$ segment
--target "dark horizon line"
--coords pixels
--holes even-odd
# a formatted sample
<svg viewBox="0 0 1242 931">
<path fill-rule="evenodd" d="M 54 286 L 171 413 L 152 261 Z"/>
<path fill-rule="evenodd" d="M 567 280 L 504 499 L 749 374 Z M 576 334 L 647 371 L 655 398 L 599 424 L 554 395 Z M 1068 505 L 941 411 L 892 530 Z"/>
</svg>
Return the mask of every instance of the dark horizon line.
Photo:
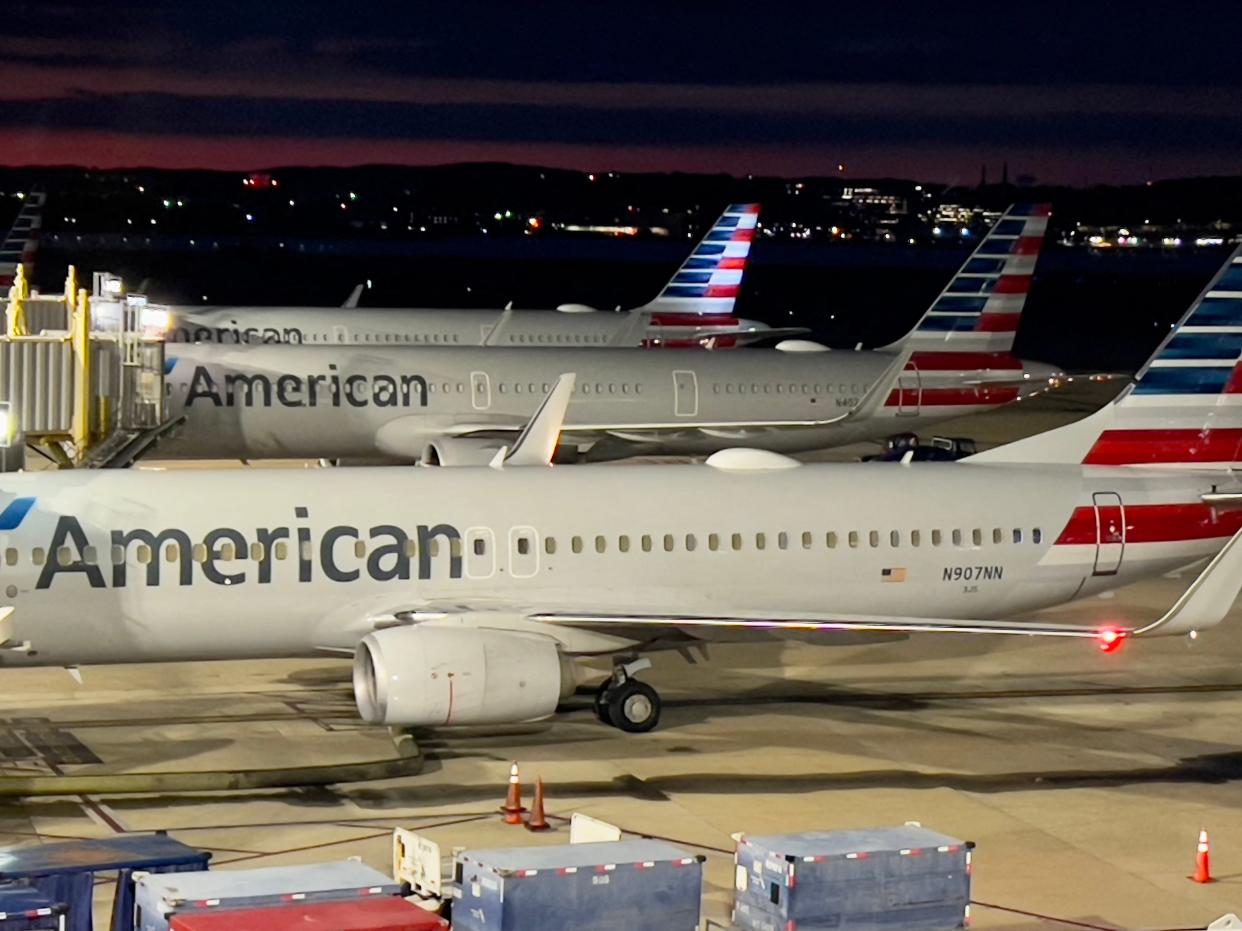
<svg viewBox="0 0 1242 931">
<path fill-rule="evenodd" d="M 144 173 L 238 175 L 301 171 L 345 172 L 381 169 L 428 170 L 498 167 L 524 169 L 570 175 L 621 175 L 629 177 L 661 177 L 684 176 L 698 178 L 728 178 L 734 181 L 774 181 L 878 183 L 882 182 L 939 186 L 949 189 L 972 190 L 1010 188 L 1035 190 L 1052 188 L 1085 191 L 1102 188 L 1139 189 L 1168 184 L 1202 182 L 1242 182 L 1242 174 L 1198 175 L 1152 179 L 1142 182 L 1098 182 L 1079 184 L 1037 181 L 1029 185 L 995 182 L 979 185 L 966 185 L 935 180 L 889 176 L 870 176 L 848 177 L 842 174 L 816 175 L 783 175 L 751 173 L 740 175 L 725 171 L 698 172 L 673 169 L 662 171 L 625 171 L 614 169 L 567 168 L 521 162 L 499 161 L 462 161 L 430 164 L 367 162 L 347 166 L 326 164 L 310 165 L 289 164 L 238 169 L 199 167 L 174 168 L 136 165 L 105 168 L 71 163 L 46 164 L 0 165 L 0 172 L 76 171 L 107 174 Z"/>
</svg>

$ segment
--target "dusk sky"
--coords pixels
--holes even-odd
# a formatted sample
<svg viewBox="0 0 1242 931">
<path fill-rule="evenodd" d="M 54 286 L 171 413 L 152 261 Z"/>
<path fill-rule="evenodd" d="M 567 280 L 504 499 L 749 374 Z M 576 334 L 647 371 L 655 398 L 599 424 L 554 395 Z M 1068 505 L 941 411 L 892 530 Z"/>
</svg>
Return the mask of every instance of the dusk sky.
<svg viewBox="0 0 1242 931">
<path fill-rule="evenodd" d="M 586 169 L 719 171 L 787 175 L 834 174 L 839 162 L 855 177 L 888 175 L 974 183 L 981 163 L 1051 182 L 1132 182 L 1153 178 L 1242 173 L 1241 12 L 1235 5 L 1184 4 L 645 2 L 376 3 L 207 0 L 47 0 L 6 16 L 0 40 L 0 163 L 223 168 L 497 160 Z"/>
</svg>

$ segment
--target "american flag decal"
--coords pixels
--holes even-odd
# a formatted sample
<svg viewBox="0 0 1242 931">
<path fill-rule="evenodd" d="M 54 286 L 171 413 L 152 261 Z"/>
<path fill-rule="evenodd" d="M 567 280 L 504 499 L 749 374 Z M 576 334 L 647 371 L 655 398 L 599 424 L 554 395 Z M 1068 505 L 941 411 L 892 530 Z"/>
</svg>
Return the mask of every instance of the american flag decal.
<svg viewBox="0 0 1242 931">
<path fill-rule="evenodd" d="M 883 582 L 894 582 L 898 583 L 906 581 L 906 569 L 903 567 L 895 567 L 891 568 L 883 568 L 881 571 L 881 578 Z"/>
</svg>

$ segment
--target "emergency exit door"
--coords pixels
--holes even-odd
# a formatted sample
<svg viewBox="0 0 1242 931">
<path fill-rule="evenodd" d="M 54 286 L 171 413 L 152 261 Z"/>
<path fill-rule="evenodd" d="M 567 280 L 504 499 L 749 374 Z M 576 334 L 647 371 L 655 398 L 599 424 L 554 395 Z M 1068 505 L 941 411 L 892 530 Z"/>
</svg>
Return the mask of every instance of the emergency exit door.
<svg viewBox="0 0 1242 931">
<path fill-rule="evenodd" d="M 471 397 L 473 409 L 481 411 L 490 409 L 490 379 L 488 373 L 474 370 L 471 374 Z"/>
<path fill-rule="evenodd" d="M 698 405 L 697 378 L 694 371 L 686 370 L 674 370 L 673 375 L 675 394 L 675 416 L 684 417 L 692 417 L 698 414 Z"/>
<path fill-rule="evenodd" d="M 1125 529 L 1124 508 L 1120 494 L 1100 492 L 1093 495 L 1093 501 L 1096 521 L 1097 549 L 1093 575 L 1102 576 L 1113 575 L 1118 572 L 1123 556 L 1125 541 Z"/>
</svg>

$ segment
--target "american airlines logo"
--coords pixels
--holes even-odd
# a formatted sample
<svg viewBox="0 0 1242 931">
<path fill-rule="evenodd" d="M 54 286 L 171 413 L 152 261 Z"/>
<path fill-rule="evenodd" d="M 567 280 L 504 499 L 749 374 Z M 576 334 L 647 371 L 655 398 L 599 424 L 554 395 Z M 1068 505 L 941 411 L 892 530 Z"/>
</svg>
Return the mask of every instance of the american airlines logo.
<svg viewBox="0 0 1242 931">
<path fill-rule="evenodd" d="M 184 404 L 189 407 L 196 403 L 209 403 L 216 407 L 364 407 L 368 406 L 402 408 L 428 406 L 428 382 L 421 374 L 356 374 L 341 376 L 335 364 L 330 364 L 328 374 L 227 374 L 218 380 L 207 366 L 196 365 Z"/>
<path fill-rule="evenodd" d="M 184 343 L 231 343 L 240 344 L 263 343 L 284 343 L 301 344 L 305 342 L 303 331 L 294 327 L 275 328 L 271 327 L 209 327 L 201 325 L 186 324 L 175 327 L 172 331 L 172 341 Z"/>
<path fill-rule="evenodd" d="M 462 536 L 451 524 L 419 525 L 410 530 L 386 523 L 365 530 L 345 524 L 331 526 L 320 533 L 304 523 L 244 532 L 236 528 L 216 527 L 197 542 L 186 532 L 177 528 L 112 530 L 107 533 L 107 553 L 116 555 L 108 566 L 86 556 L 92 541 L 75 516 L 59 516 L 35 588 L 48 589 L 61 576 L 82 577 L 91 588 L 123 588 L 136 583 L 155 587 L 176 580 L 176 584 L 187 587 L 200 578 L 214 585 L 270 584 L 277 574 L 305 583 L 321 579 L 344 584 L 366 578 L 380 582 L 432 578 L 436 562 L 448 558 L 448 578 L 462 578 Z M 0 515 L 0 529 L 7 529 L 17 502 L 26 501 L 18 522 L 35 502 L 33 498 L 15 500 Z M 295 519 L 309 521 L 309 508 L 296 507 Z"/>
</svg>

